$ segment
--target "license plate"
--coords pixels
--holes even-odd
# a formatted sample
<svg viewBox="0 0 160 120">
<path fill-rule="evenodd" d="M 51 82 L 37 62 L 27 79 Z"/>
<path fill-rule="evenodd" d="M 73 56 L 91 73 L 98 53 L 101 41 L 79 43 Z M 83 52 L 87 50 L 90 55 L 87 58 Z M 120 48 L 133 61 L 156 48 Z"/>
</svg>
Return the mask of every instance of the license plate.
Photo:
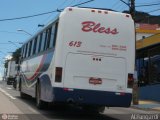
<svg viewBox="0 0 160 120">
<path fill-rule="evenodd" d="M 102 82 L 101 78 L 95 78 L 91 77 L 89 80 L 89 83 L 92 84 L 97 85 L 98 84 L 102 84 Z"/>
</svg>

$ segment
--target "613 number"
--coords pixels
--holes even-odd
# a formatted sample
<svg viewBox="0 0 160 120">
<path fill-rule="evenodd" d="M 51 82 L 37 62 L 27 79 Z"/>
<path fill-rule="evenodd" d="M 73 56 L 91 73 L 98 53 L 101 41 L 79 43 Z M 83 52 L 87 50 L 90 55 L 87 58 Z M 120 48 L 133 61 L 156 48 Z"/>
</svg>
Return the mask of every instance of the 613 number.
<svg viewBox="0 0 160 120">
<path fill-rule="evenodd" d="M 70 43 L 69 41 L 69 46 L 72 47 L 81 47 L 82 42 L 80 41 L 71 41 Z"/>
</svg>

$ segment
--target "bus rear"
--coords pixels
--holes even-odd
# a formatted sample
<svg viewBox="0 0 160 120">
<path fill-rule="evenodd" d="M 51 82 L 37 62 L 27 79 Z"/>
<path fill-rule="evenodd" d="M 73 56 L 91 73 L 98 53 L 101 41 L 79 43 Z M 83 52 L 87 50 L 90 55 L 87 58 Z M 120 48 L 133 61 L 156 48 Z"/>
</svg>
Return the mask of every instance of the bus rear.
<svg viewBox="0 0 160 120">
<path fill-rule="evenodd" d="M 55 99 L 58 101 L 63 101 L 74 102 L 79 104 L 88 105 L 108 106 L 125 107 L 129 107 L 131 102 L 132 97 L 132 93 L 131 84 L 133 81 L 134 66 L 135 54 L 135 40 L 134 23 L 130 15 L 116 12 L 96 9 L 78 8 L 66 8 L 61 14 L 59 20 L 59 29 L 58 29 L 55 58 L 55 63 L 56 67 L 55 70 L 55 74 L 61 74 L 61 80 L 57 81 L 55 79 L 55 84 L 62 87 L 55 88 Z"/>
</svg>

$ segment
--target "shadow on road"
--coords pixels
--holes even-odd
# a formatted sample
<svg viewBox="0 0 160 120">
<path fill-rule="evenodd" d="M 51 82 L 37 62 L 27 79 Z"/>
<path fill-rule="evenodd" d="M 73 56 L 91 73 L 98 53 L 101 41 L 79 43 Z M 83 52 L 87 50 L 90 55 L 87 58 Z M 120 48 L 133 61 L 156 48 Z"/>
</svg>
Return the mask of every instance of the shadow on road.
<svg viewBox="0 0 160 120">
<path fill-rule="evenodd" d="M 37 114 L 38 113 L 28 114 L 25 115 L 31 119 L 35 119 L 33 120 L 38 119 L 36 120 L 41 119 L 42 119 L 42 118 L 47 120 L 48 119 L 55 119 L 72 120 L 70 119 L 77 120 L 117 120 L 119 119 L 112 118 L 106 115 L 102 114 L 93 113 L 85 111 L 77 107 L 73 106 L 62 106 L 56 107 L 58 106 L 54 107 L 53 105 L 48 105 L 50 106 L 43 110 L 41 110 L 37 109 L 35 103 L 35 99 L 31 98 L 23 99 L 18 96 L 17 95 L 17 99 L 18 99 L 22 102 L 20 103 L 16 103 L 20 106 L 19 110 L 20 108 L 25 114 L 26 109 L 25 109 L 26 107 L 25 106 L 28 106 L 32 108 L 33 109 L 39 113 Z M 22 105 L 20 105 L 21 103 Z M 25 105 L 24 107 L 24 103 Z"/>
</svg>

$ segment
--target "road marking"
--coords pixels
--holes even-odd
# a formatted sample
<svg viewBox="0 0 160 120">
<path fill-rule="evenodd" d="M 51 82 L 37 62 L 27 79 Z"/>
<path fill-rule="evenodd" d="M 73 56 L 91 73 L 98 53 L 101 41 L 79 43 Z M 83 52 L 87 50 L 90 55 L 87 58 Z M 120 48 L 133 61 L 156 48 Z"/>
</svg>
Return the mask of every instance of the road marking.
<svg viewBox="0 0 160 120">
<path fill-rule="evenodd" d="M 1 88 L 0 87 L 0 92 L 1 92 L 7 96 L 12 99 L 16 99 L 16 98 L 12 96 L 4 90 Z"/>
</svg>

